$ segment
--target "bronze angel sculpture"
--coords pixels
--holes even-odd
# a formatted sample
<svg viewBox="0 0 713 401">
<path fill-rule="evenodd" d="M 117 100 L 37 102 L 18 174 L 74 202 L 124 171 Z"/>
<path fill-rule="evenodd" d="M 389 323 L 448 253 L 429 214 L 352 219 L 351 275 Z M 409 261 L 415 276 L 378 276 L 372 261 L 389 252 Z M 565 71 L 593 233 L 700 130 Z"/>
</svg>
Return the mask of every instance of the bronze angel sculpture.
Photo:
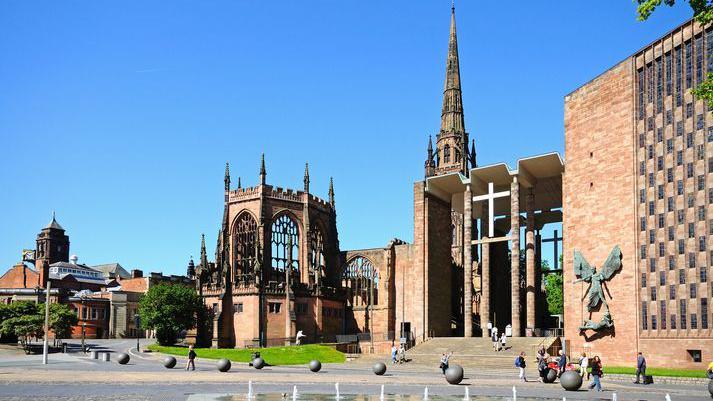
<svg viewBox="0 0 713 401">
<path fill-rule="evenodd" d="M 604 304 L 605 312 L 601 322 L 597 323 L 587 320 L 580 328 L 580 330 L 599 330 L 605 328 L 612 327 L 613 323 L 605 297 L 602 283 L 610 279 L 621 267 L 621 259 L 622 255 L 618 244 L 613 249 L 598 272 L 595 266 L 590 266 L 579 251 L 574 250 L 574 269 L 575 275 L 580 278 L 573 283 L 583 282 L 589 282 L 590 286 L 585 297 L 587 298 L 587 311 L 590 313 L 598 308 L 600 304 Z"/>
</svg>

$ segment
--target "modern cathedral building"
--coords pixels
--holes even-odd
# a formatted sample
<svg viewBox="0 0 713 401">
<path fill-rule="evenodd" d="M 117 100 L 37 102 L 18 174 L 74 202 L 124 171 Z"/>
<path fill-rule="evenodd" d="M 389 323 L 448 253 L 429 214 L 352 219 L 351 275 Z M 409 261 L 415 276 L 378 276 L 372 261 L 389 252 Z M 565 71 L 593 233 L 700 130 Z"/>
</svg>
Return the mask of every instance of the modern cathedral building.
<svg viewBox="0 0 713 401">
<path fill-rule="evenodd" d="M 310 175 L 306 167 L 301 191 L 269 186 L 263 157 L 257 186 L 231 189 L 228 169 L 225 175 L 224 211 L 214 263 L 208 260 L 203 242 L 199 266 L 188 265 L 209 312 L 197 331 L 197 340 L 226 348 L 291 342 L 300 330 L 308 341 L 335 341 L 339 335 L 373 340 L 361 352 L 384 352 L 393 340 L 417 343 L 436 337 L 487 337 L 492 326 L 515 337 L 559 336 L 548 315 L 542 285 L 549 272 L 542 269 L 542 243 L 563 241 L 565 350 L 570 356 L 583 352 L 601 355 L 608 365 L 631 365 L 639 350 L 645 353 L 651 366 L 701 367 L 713 348 L 710 301 L 713 219 L 708 211 L 713 200 L 713 147 L 713 118 L 705 105 L 689 93 L 713 68 L 713 33 L 688 22 L 605 72 L 565 97 L 565 164 L 558 153 L 521 158 L 513 168 L 504 163 L 478 166 L 474 141 L 465 128 L 455 15 L 452 9 L 440 129 L 428 142 L 423 180 L 413 184 L 414 243 L 394 239 L 381 248 L 342 251 L 339 245 L 333 185 L 326 200 L 310 194 Z M 543 238 L 543 228 L 558 228 L 562 223 L 562 237 Z"/>
<path fill-rule="evenodd" d="M 565 152 L 567 163 L 564 179 L 565 333 L 573 349 L 605 354 L 612 363 L 631 363 L 638 351 L 644 352 L 651 366 L 702 367 L 701 360 L 711 360 L 713 345 L 711 314 L 713 245 L 713 215 L 710 210 L 713 199 L 713 118 L 706 104 L 689 93 L 713 70 L 713 30 L 701 28 L 697 23 L 687 22 L 637 52 L 565 97 Z M 601 332 L 582 333 L 578 328 L 584 320 L 601 321 L 602 310 L 590 314 L 581 299 L 587 293 L 588 283 L 575 283 L 573 251 L 579 249 L 592 264 L 600 267 L 616 244 L 621 248 L 621 271 L 606 282 L 607 301 L 614 327 Z"/>
</svg>

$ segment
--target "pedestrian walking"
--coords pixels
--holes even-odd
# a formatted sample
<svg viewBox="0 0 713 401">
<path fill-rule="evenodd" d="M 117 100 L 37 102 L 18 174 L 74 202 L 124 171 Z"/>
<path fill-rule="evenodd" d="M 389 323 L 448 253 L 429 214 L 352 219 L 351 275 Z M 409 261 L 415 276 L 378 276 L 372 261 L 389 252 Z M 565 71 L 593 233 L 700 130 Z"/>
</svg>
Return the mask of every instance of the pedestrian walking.
<svg viewBox="0 0 713 401">
<path fill-rule="evenodd" d="M 712 362 L 710 363 L 709 363 L 707 371 L 706 371 L 708 378 L 713 380 L 713 362 Z"/>
<path fill-rule="evenodd" d="M 537 353 L 536 357 L 538 362 L 545 357 L 546 351 L 544 347 L 541 347 L 537 352 Z"/>
<path fill-rule="evenodd" d="M 398 350 L 398 363 L 405 363 L 406 361 L 405 350 L 405 346 L 402 342 Z"/>
<path fill-rule="evenodd" d="M 493 343 L 493 347 L 495 352 L 499 351 L 499 340 L 497 327 L 493 327 L 492 331 L 491 332 L 491 339 Z"/>
<path fill-rule="evenodd" d="M 189 369 L 194 371 L 195 369 L 195 363 L 196 353 L 194 350 L 193 344 L 189 346 L 188 359 L 187 363 L 186 368 L 185 368 L 187 372 Z"/>
<path fill-rule="evenodd" d="M 502 333 L 501 339 L 500 340 L 501 344 L 501 348 L 502 350 L 506 350 L 506 346 L 507 338 L 506 333 Z"/>
<path fill-rule="evenodd" d="M 603 375 L 602 364 L 599 356 L 594 356 L 591 366 L 591 375 L 593 378 L 593 382 L 589 385 L 589 389 L 596 389 L 596 391 L 602 391 L 601 386 L 601 378 Z"/>
<path fill-rule="evenodd" d="M 562 373 L 564 373 L 567 364 L 567 360 L 566 356 L 562 350 L 560 350 L 559 353 L 560 357 L 558 361 L 558 368 L 559 370 L 558 377 L 561 377 Z"/>
<path fill-rule="evenodd" d="M 392 341 L 391 354 L 392 364 L 395 364 L 397 361 L 397 348 L 393 342 Z"/>
<path fill-rule="evenodd" d="M 523 381 L 523 382 L 527 382 L 527 380 L 525 374 L 526 363 L 525 358 L 525 352 L 521 352 L 516 358 L 515 361 L 515 365 L 519 370 L 519 379 Z"/>
<path fill-rule="evenodd" d="M 540 382 L 544 382 L 544 380 L 547 374 L 548 368 L 547 359 L 547 355 L 542 353 L 541 357 L 538 353 L 538 366 L 537 364 L 539 375 L 539 380 Z"/>
<path fill-rule="evenodd" d="M 642 353 L 643 352 L 638 352 L 637 359 L 636 376 L 636 380 L 632 383 L 636 384 L 640 384 L 641 383 L 640 378 L 640 376 L 643 376 L 643 383 L 646 384 L 646 360 Z"/>
<path fill-rule="evenodd" d="M 585 374 L 587 371 L 589 360 L 585 352 L 582 352 L 579 362 L 579 370 L 580 375 L 584 381 Z"/>
</svg>

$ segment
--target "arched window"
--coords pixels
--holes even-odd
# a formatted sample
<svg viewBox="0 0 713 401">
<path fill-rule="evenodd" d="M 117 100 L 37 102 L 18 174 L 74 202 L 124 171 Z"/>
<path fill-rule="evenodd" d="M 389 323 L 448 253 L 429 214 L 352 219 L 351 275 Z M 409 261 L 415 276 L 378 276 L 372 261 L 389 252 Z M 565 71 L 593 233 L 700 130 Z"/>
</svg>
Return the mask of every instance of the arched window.
<svg viewBox="0 0 713 401">
<path fill-rule="evenodd" d="M 461 158 L 460 150 L 459 152 L 456 148 L 455 153 L 455 162 L 460 162 Z"/>
<path fill-rule="evenodd" d="M 322 282 L 322 280 L 325 276 L 325 267 L 324 244 L 323 234 L 322 233 L 318 226 L 315 226 L 310 233 L 310 249 L 309 272 L 311 282 L 317 284 Z"/>
<path fill-rule="evenodd" d="M 284 281 L 284 275 L 278 272 L 284 272 L 288 262 L 288 254 L 292 260 L 292 264 L 291 268 L 296 271 L 299 271 L 299 237 L 297 224 L 288 214 L 282 214 L 272 223 L 271 240 L 271 256 L 272 275 L 271 280 L 280 281 Z M 287 245 L 291 241 L 291 253 Z"/>
<path fill-rule="evenodd" d="M 233 266 L 235 278 L 235 283 L 246 283 L 254 280 L 254 268 L 256 260 L 257 230 L 257 223 L 250 213 L 244 212 L 238 216 L 233 228 L 233 255 L 234 261 Z"/>
<path fill-rule="evenodd" d="M 343 270 L 342 279 L 342 286 L 349 289 L 348 305 L 352 307 L 374 305 L 378 305 L 378 295 L 379 275 L 378 271 L 373 265 L 370 260 L 361 256 L 357 256 L 349 261 Z"/>
<path fill-rule="evenodd" d="M 444 163 L 449 163 L 450 161 L 450 147 L 449 145 L 445 145 L 444 147 L 443 154 L 443 159 Z"/>
</svg>

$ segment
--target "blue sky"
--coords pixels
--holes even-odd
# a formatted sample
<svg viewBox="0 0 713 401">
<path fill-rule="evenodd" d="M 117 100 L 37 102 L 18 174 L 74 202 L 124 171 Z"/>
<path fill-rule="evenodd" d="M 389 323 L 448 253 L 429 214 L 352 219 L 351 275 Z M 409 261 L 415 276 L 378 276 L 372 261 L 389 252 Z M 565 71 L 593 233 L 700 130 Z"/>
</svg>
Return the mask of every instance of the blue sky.
<svg viewBox="0 0 713 401">
<path fill-rule="evenodd" d="M 89 265 L 116 261 L 129 268 L 184 274 L 189 255 L 198 255 L 201 232 L 206 234 L 211 255 L 221 217 L 224 163 L 229 160 L 234 183 L 240 175 L 244 186 L 257 183 L 260 153 L 265 152 L 269 184 L 301 189 L 305 161 L 309 161 L 313 193 L 326 198 L 329 176 L 334 177 L 341 249 L 384 246 L 393 236 L 412 241 L 412 183 L 422 178 L 427 138 L 438 130 L 447 47 L 450 1 L 193 1 L 72 2 L 7 0 L 0 5 L 0 273 L 20 259 L 21 248 L 33 248 L 36 234 L 49 222 L 53 209 L 70 237 L 72 252 Z M 563 152 L 563 96 L 690 17 L 687 4 L 659 10 L 648 23 L 637 23 L 633 1 L 488 2 L 468 0 L 456 4 L 466 128 L 477 141 L 479 165 L 488 164 L 551 151 Z"/>
</svg>

